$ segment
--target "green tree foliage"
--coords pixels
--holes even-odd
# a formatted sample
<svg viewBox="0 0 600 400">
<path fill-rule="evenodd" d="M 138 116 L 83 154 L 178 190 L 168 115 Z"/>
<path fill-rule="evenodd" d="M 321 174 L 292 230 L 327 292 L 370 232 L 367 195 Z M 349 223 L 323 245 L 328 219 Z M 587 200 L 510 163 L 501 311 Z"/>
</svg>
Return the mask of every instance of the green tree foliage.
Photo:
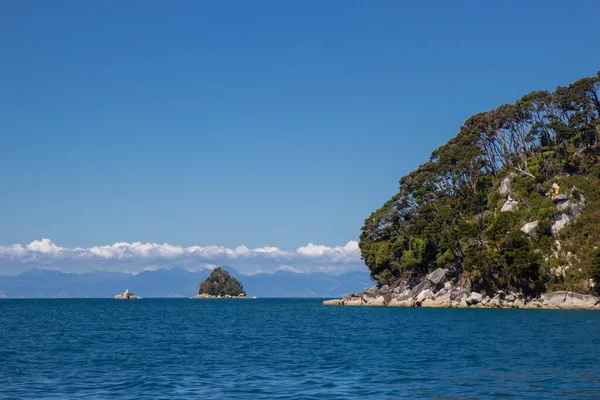
<svg viewBox="0 0 600 400">
<path fill-rule="evenodd" d="M 229 275 L 229 273 L 220 267 L 218 267 L 213 270 L 208 278 L 200 284 L 199 294 L 206 294 L 216 296 L 227 296 L 225 295 L 234 296 L 245 295 L 242 284 L 235 278 Z"/>
<path fill-rule="evenodd" d="M 558 212 L 548 193 L 553 182 L 559 182 L 564 186 L 577 176 L 587 178 L 577 184 L 577 190 L 589 195 L 600 182 L 600 171 L 598 138 L 600 134 L 600 71 L 597 76 L 581 79 L 566 87 L 558 87 L 554 92 L 538 91 L 525 95 L 514 104 L 503 105 L 493 110 L 475 115 L 466 120 L 456 136 L 433 152 L 428 161 L 400 179 L 398 192 L 365 220 L 359 243 L 361 254 L 374 279 L 386 285 L 400 279 L 416 282 L 433 269 L 442 267 L 450 269 L 456 278 L 466 275 L 482 290 L 517 289 L 526 292 L 544 291 L 550 283 L 559 286 L 564 283 L 548 275 L 556 258 L 550 228 Z M 509 173 L 513 176 L 512 192 L 520 204 L 516 212 L 499 212 L 503 202 L 497 190 L 500 183 Z M 581 252 L 579 281 L 597 278 L 598 263 L 587 248 Z M 593 228 L 594 213 L 569 229 L 600 230 L 600 224 Z M 539 220 L 539 228 L 534 236 L 525 235 L 519 230 L 523 223 Z"/>
</svg>

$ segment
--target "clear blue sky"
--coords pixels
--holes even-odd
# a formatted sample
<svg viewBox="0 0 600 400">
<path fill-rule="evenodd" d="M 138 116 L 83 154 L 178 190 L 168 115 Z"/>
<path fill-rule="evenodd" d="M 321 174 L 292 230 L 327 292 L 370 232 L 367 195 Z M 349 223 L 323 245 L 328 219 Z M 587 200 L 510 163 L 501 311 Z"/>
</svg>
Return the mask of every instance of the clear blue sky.
<svg viewBox="0 0 600 400">
<path fill-rule="evenodd" d="M 534 89 L 553 89 L 600 70 L 600 1 L 529 1 L 482 2 L 468 1 L 188 1 L 58 1 L 46 2 L 17 0 L 0 2 L 0 173 L 0 246 L 48 237 L 61 246 L 92 246 L 122 241 L 167 242 L 179 245 L 274 246 L 290 250 L 310 242 L 331 246 L 357 239 L 364 218 L 397 191 L 397 179 L 425 161 L 431 151 L 454 135 L 466 117 L 514 100 Z"/>
</svg>

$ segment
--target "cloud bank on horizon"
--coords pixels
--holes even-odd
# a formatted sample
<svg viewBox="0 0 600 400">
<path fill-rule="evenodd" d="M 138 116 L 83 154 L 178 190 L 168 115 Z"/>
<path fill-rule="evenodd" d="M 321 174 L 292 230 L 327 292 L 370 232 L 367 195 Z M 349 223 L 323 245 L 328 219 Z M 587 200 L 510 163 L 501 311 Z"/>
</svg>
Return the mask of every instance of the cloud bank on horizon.
<svg viewBox="0 0 600 400">
<path fill-rule="evenodd" d="M 195 246 L 185 247 L 167 244 L 132 242 L 118 242 L 111 245 L 77 248 L 60 247 L 45 237 L 25 245 L 0 246 L 0 275 L 11 275 L 20 273 L 31 268 L 46 268 L 78 273 L 97 271 L 105 271 L 137 273 L 149 269 L 168 268 L 177 266 L 191 270 L 195 270 L 223 265 L 229 265 L 246 274 L 284 270 L 300 273 L 321 272 L 337 274 L 366 268 L 360 258 L 360 252 L 357 241 L 349 241 L 345 245 L 332 247 L 310 243 L 293 251 L 288 251 L 268 246 L 250 249 L 242 244 L 234 249 L 221 246 Z"/>
</svg>

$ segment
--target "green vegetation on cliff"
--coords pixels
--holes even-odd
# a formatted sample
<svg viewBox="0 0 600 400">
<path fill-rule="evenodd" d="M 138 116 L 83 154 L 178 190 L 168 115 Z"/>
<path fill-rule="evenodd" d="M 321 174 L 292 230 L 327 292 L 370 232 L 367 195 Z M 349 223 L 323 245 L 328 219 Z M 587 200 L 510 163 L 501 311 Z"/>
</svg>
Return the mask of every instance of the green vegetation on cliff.
<svg viewBox="0 0 600 400">
<path fill-rule="evenodd" d="M 600 285 L 600 72 L 594 77 L 581 79 L 566 87 L 558 87 L 554 92 L 538 91 L 527 94 L 514 104 L 507 104 L 490 111 L 477 114 L 467 119 L 457 135 L 432 153 L 429 160 L 401 179 L 398 193 L 365 220 L 360 239 L 361 254 L 375 279 L 382 284 L 393 284 L 401 279 L 415 282 L 437 267 L 449 268 L 455 280 L 470 281 L 475 290 L 489 291 L 506 289 L 532 293 L 563 289 L 581 292 L 595 292 Z"/>
<path fill-rule="evenodd" d="M 211 273 L 207 279 L 201 283 L 198 294 L 200 295 L 204 294 L 214 296 L 235 296 L 246 295 L 241 283 L 234 277 L 230 276 L 228 272 L 217 266 Z"/>
</svg>

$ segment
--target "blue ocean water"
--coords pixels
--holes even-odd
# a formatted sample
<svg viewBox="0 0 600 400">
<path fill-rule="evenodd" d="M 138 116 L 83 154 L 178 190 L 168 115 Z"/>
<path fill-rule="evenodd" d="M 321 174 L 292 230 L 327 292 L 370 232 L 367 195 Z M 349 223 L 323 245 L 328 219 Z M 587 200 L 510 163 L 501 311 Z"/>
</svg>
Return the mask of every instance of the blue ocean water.
<svg viewBox="0 0 600 400">
<path fill-rule="evenodd" d="M 144 299 L 136 301 L 121 301 L 109 299 L 0 300 L 0 398 L 119 398 L 140 399 L 163 398 L 310 399 L 377 399 L 592 398 L 600 398 L 600 312 L 582 311 L 325 307 L 316 299 L 203 300 L 173 299 Z"/>
</svg>

